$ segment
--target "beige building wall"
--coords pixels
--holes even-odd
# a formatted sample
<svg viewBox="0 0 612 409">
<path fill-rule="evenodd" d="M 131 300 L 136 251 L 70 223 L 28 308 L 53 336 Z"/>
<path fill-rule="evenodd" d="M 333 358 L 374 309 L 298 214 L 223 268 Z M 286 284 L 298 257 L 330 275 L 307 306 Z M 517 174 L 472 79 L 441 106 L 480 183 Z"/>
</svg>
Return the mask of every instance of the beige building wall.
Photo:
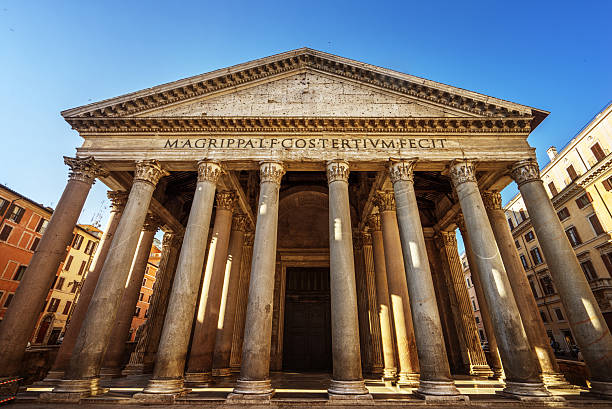
<svg viewBox="0 0 612 409">
<path fill-rule="evenodd" d="M 488 342 L 482 319 L 480 308 L 474 287 L 468 262 L 467 257 L 464 252 L 460 257 L 464 275 L 466 286 L 468 290 L 468 294 L 470 299 L 470 305 L 472 309 L 477 328 L 481 343 L 485 347 L 488 343 Z"/>
<path fill-rule="evenodd" d="M 550 161 L 541 171 L 542 178 L 594 294 L 609 326 L 612 325 L 612 120 L 612 103 L 607 106 L 588 124 L 559 152 L 552 146 L 548 151 Z M 566 319 L 566 315 L 550 275 L 537 238 L 534 232 L 520 193 L 507 203 L 504 208 L 516 245 L 549 336 L 557 343 L 559 350 L 569 352 L 574 344 L 574 339 Z"/>
</svg>

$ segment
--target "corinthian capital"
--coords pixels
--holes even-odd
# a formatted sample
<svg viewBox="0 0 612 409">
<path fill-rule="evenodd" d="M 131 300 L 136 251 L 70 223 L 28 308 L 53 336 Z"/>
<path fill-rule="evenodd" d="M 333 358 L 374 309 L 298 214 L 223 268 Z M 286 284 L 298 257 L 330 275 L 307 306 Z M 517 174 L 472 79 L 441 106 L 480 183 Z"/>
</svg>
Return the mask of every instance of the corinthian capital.
<svg viewBox="0 0 612 409">
<path fill-rule="evenodd" d="M 216 205 L 218 210 L 226 210 L 233 211 L 236 196 L 233 191 L 219 191 L 216 195 Z"/>
<path fill-rule="evenodd" d="M 525 183 L 533 181 L 540 181 L 539 167 L 538 163 L 532 159 L 528 159 L 526 160 L 520 161 L 514 164 L 511 169 L 510 174 L 513 179 L 519 187 Z"/>
<path fill-rule="evenodd" d="M 285 172 L 284 166 L 278 162 L 262 162 L 260 165 L 260 183 L 272 183 L 280 185 L 282 177 Z"/>
<path fill-rule="evenodd" d="M 173 246 L 175 238 L 175 234 L 170 232 L 168 232 L 164 234 L 162 241 L 162 252 L 167 252 Z"/>
<path fill-rule="evenodd" d="M 143 230 L 146 231 L 151 232 L 155 232 L 159 228 L 162 223 L 161 219 L 158 216 L 151 213 L 148 213 L 145 219 L 143 226 Z"/>
<path fill-rule="evenodd" d="M 379 209 L 379 211 L 396 211 L 396 206 L 395 199 L 393 191 L 378 191 L 374 197 L 374 203 Z"/>
<path fill-rule="evenodd" d="M 346 161 L 338 160 L 330 161 L 326 165 L 328 184 L 329 184 L 335 181 L 344 181 L 348 183 L 348 179 L 350 171 L 349 170 L 349 166 Z"/>
<path fill-rule="evenodd" d="M 365 246 L 372 246 L 372 237 L 370 233 L 366 232 L 362 232 L 362 245 Z"/>
<path fill-rule="evenodd" d="M 416 163 L 416 159 L 409 160 L 403 160 L 399 161 L 391 160 L 389 167 L 389 174 L 391 182 L 394 183 L 398 181 L 404 181 L 413 182 L 413 170 Z"/>
<path fill-rule="evenodd" d="M 231 230 L 244 232 L 247 230 L 248 224 L 248 220 L 245 214 L 241 213 L 237 213 L 239 214 L 235 214 L 232 221 L 232 225 Z"/>
<path fill-rule="evenodd" d="M 486 191 L 481 193 L 484 205 L 487 210 L 501 210 L 502 206 L 502 201 L 501 196 L 499 192 L 491 191 Z"/>
<path fill-rule="evenodd" d="M 451 232 L 444 231 L 440 231 L 439 234 L 443 244 L 446 247 L 457 247 L 457 241 L 455 231 L 449 231 Z"/>
<path fill-rule="evenodd" d="M 219 178 L 224 172 L 221 166 L 216 162 L 204 160 L 198 162 L 198 175 L 197 182 L 203 182 L 207 181 L 216 184 Z"/>
<path fill-rule="evenodd" d="M 152 186 L 156 186 L 160 178 L 168 174 L 168 172 L 164 170 L 160 164 L 157 160 L 142 160 L 136 162 L 136 168 L 134 176 L 134 182 L 139 181 L 143 181 L 152 185 Z"/>
<path fill-rule="evenodd" d="M 69 180 L 74 180 L 92 184 L 94 183 L 97 177 L 104 177 L 108 175 L 108 172 L 90 156 L 85 158 L 72 158 L 64 156 L 64 163 L 70 167 Z"/>
<path fill-rule="evenodd" d="M 474 170 L 474 166 L 472 162 L 468 160 L 456 160 L 451 163 L 450 170 L 450 174 L 453 185 L 456 187 L 463 183 L 468 182 L 476 182 L 475 174 Z"/>
<path fill-rule="evenodd" d="M 377 213 L 369 216 L 367 220 L 367 225 L 371 231 L 380 231 L 381 229 L 381 224 L 380 215 Z"/>
<path fill-rule="evenodd" d="M 123 210 L 127 202 L 128 197 L 128 193 L 124 191 L 108 191 L 107 196 L 111 202 L 111 212 L 119 212 Z"/>
</svg>

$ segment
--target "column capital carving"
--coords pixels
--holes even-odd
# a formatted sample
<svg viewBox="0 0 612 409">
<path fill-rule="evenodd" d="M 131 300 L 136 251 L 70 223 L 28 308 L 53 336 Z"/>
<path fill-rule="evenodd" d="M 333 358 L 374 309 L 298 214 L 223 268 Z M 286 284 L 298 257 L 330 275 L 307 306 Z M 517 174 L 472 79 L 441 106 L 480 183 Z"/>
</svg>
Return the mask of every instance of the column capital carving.
<svg viewBox="0 0 612 409">
<path fill-rule="evenodd" d="M 328 184 L 329 184 L 335 181 L 343 181 L 348 183 L 348 179 L 350 171 L 349 169 L 349 165 L 346 161 L 340 160 L 335 160 L 327 162 L 326 169 Z"/>
<path fill-rule="evenodd" d="M 119 212 L 123 210 L 127 202 L 128 196 L 128 192 L 124 191 L 108 191 L 107 196 L 111 202 L 111 212 Z"/>
<path fill-rule="evenodd" d="M 97 163 L 92 156 L 84 158 L 73 158 L 64 156 L 64 163 L 70 167 L 69 176 L 69 180 L 74 180 L 92 184 L 94 183 L 97 177 L 104 177 L 108 176 L 108 172 L 98 163 Z"/>
<path fill-rule="evenodd" d="M 162 252 L 167 251 L 175 244 L 175 240 L 176 238 L 174 233 L 165 233 L 162 240 Z"/>
<path fill-rule="evenodd" d="M 168 175 L 168 172 L 164 170 L 160 164 L 157 160 L 141 160 L 136 162 L 136 168 L 134 176 L 134 183 L 138 180 L 143 181 L 150 184 L 155 187 L 160 179 L 164 176 Z"/>
<path fill-rule="evenodd" d="M 218 191 L 216 195 L 216 202 L 217 210 L 227 210 L 232 211 L 234 207 L 236 196 L 233 191 Z"/>
<path fill-rule="evenodd" d="M 413 178 L 414 174 L 413 170 L 417 160 L 416 159 L 404 160 L 395 160 L 391 159 L 388 169 L 391 182 L 394 183 L 401 180 L 411 182 L 413 182 Z"/>
<path fill-rule="evenodd" d="M 365 246 L 372 246 L 372 237 L 370 233 L 368 232 L 362 232 L 362 245 Z"/>
<path fill-rule="evenodd" d="M 440 230 L 439 235 L 442 241 L 442 244 L 446 247 L 457 248 L 457 242 L 456 235 L 455 231 L 441 231 Z"/>
<path fill-rule="evenodd" d="M 502 210 L 502 202 L 501 193 L 494 191 L 485 191 L 481 193 L 481 194 L 486 210 Z"/>
<path fill-rule="evenodd" d="M 245 214 L 241 213 L 236 213 L 238 214 L 235 214 L 232 220 L 232 225 L 231 230 L 236 231 L 246 232 L 248 225 L 248 220 Z"/>
<path fill-rule="evenodd" d="M 381 231 L 381 224 L 380 215 L 377 213 L 370 215 L 367 219 L 367 223 L 366 221 L 368 228 L 372 231 Z"/>
<path fill-rule="evenodd" d="M 280 185 L 282 177 L 285 173 L 285 170 L 283 164 L 279 162 L 260 162 L 260 183 L 272 183 Z"/>
<path fill-rule="evenodd" d="M 143 229 L 144 231 L 153 232 L 157 231 L 158 228 L 162 225 L 162 221 L 161 220 L 157 215 L 150 213 L 148 213 L 146 217 L 143 225 Z"/>
<path fill-rule="evenodd" d="M 449 171 L 451 178 L 451 180 L 455 188 L 461 184 L 467 182 L 476 182 L 474 167 L 473 162 L 469 160 L 456 160 L 451 163 Z"/>
<path fill-rule="evenodd" d="M 254 233 L 250 232 L 246 234 L 245 235 L 244 242 L 244 246 L 251 246 L 251 248 L 254 244 L 254 237 L 255 237 Z"/>
<path fill-rule="evenodd" d="M 197 163 L 198 169 L 198 173 L 197 182 L 203 182 L 207 181 L 216 185 L 219 178 L 224 172 L 224 171 L 220 164 L 216 162 L 206 160 L 202 160 Z"/>
<path fill-rule="evenodd" d="M 519 187 L 525 183 L 533 181 L 541 181 L 540 177 L 539 166 L 537 162 L 533 159 L 528 159 L 517 162 L 513 165 L 510 172 L 512 179 L 516 182 Z"/>
<path fill-rule="evenodd" d="M 465 223 L 462 212 L 458 212 L 455 217 L 455 223 L 459 229 L 463 236 L 466 231 L 466 228 Z"/>
<path fill-rule="evenodd" d="M 379 211 L 395 211 L 396 209 L 395 197 L 393 191 L 377 191 L 374 197 L 374 203 L 379 209 Z"/>
</svg>

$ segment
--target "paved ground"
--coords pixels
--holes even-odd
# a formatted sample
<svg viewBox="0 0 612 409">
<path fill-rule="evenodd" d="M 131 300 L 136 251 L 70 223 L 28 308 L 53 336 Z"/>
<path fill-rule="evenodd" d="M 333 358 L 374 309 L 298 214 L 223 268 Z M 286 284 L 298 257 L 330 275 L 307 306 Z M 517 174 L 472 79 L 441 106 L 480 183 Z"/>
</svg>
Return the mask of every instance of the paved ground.
<svg viewBox="0 0 612 409">
<path fill-rule="evenodd" d="M 587 396 L 580 396 L 581 389 L 571 389 L 553 390 L 554 395 L 565 397 L 565 402 L 552 402 L 542 403 L 517 401 L 496 395 L 495 391 L 501 391 L 503 387 L 502 383 L 481 378 L 457 377 L 456 382 L 461 392 L 469 396 L 469 403 L 439 405 L 425 402 L 414 397 L 411 388 L 403 389 L 374 380 L 367 380 L 367 385 L 373 397 L 372 401 L 357 405 L 361 408 L 378 408 L 408 406 L 415 408 L 419 407 L 436 408 L 462 407 L 468 406 L 487 408 L 515 408 L 528 406 L 533 409 L 554 407 L 589 408 L 612 408 L 612 401 L 597 400 Z M 252 405 L 248 407 L 282 408 L 344 407 L 356 405 L 328 400 L 326 389 L 330 379 L 328 374 L 312 374 L 272 373 L 272 383 L 277 392 L 269 405 Z M 103 385 L 111 388 L 109 393 L 103 396 L 86 399 L 79 404 L 46 404 L 36 402 L 37 394 L 51 389 L 47 387 L 30 387 L 27 392 L 20 394 L 16 403 L 12 404 L 14 408 L 48 408 L 53 409 L 62 408 L 103 408 L 129 406 L 130 409 L 145 408 L 168 408 L 168 405 L 142 405 L 132 399 L 132 395 L 140 391 L 146 383 L 147 376 L 132 376 L 113 380 Z M 192 392 L 180 399 L 174 404 L 173 408 L 230 408 L 245 407 L 242 405 L 225 403 L 225 398 L 232 388 L 236 376 L 228 378 L 219 378 L 211 387 L 193 387 Z"/>
</svg>

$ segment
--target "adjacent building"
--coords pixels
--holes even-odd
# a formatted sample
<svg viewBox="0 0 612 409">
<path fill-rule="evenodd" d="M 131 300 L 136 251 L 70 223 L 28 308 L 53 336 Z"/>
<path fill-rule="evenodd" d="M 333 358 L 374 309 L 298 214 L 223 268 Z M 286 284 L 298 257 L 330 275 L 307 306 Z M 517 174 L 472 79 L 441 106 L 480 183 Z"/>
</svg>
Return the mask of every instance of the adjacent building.
<svg viewBox="0 0 612 409">
<path fill-rule="evenodd" d="M 130 331 L 131 331 L 129 341 L 135 341 L 139 327 L 145 323 L 148 317 L 149 308 L 152 300 L 153 293 L 156 276 L 161 257 L 161 246 L 158 240 L 155 240 L 150 253 L 142 285 L 131 326 Z"/>
<path fill-rule="evenodd" d="M 470 307 L 472 308 L 475 321 L 479 337 L 481 342 L 483 346 L 488 344 L 487 336 L 485 331 L 479 304 L 474 286 L 472 279 L 470 270 L 466 255 L 464 252 L 460 257 L 462 267 L 470 301 Z"/>
<path fill-rule="evenodd" d="M 574 249 L 584 273 L 609 327 L 612 327 L 612 120 L 612 102 L 601 111 L 559 152 L 554 146 L 547 150 L 550 160 L 541 171 L 541 176 L 549 196 L 563 225 L 566 235 Z M 572 333 L 565 309 L 562 304 L 521 195 L 519 193 L 503 207 L 515 240 L 515 244 L 539 308 L 539 312 L 551 341 L 558 351 L 570 351 L 576 344 L 575 337 Z"/>
</svg>

